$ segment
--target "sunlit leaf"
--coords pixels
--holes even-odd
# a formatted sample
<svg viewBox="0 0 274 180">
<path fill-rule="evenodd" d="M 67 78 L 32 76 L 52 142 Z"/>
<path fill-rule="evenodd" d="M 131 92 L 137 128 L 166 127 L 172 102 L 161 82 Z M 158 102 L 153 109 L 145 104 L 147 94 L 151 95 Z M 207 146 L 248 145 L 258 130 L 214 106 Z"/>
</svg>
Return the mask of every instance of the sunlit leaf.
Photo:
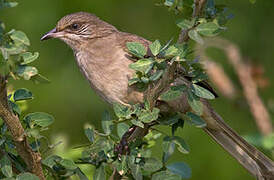
<svg viewBox="0 0 274 180">
<path fill-rule="evenodd" d="M 147 51 L 145 47 L 141 43 L 135 42 L 128 42 L 126 43 L 127 49 L 128 49 L 130 53 L 139 58 L 143 58 L 146 55 Z"/>
<path fill-rule="evenodd" d="M 28 46 L 30 45 L 30 42 L 28 38 L 24 32 L 20 31 L 13 30 L 15 31 L 11 31 L 10 34 L 11 39 L 15 41 L 19 42 Z"/>
<path fill-rule="evenodd" d="M 17 72 L 19 76 L 23 77 L 25 80 L 30 80 L 31 77 L 36 75 L 38 74 L 38 70 L 34 67 L 32 66 L 20 65 L 18 68 Z"/>
<path fill-rule="evenodd" d="M 199 43 L 199 44 L 203 44 L 204 42 L 202 38 L 198 33 L 197 30 L 193 29 L 189 31 L 188 34 L 191 39 Z"/>
<path fill-rule="evenodd" d="M 149 47 L 153 55 L 156 56 L 160 53 L 161 47 L 160 41 L 158 40 L 154 41 L 151 45 L 150 43 Z"/>
<path fill-rule="evenodd" d="M 146 123 L 148 123 L 158 119 L 158 115 L 160 111 L 158 108 L 153 108 L 152 112 L 149 110 L 144 111 L 140 114 L 138 115 L 138 119 L 143 122 Z"/>
<path fill-rule="evenodd" d="M 192 84 L 191 89 L 194 94 L 199 97 L 207 99 L 215 99 L 214 93 L 213 95 L 209 90 L 208 90 L 198 85 L 194 84 Z"/>
<path fill-rule="evenodd" d="M 113 106 L 115 114 L 118 118 L 127 118 L 132 113 L 129 107 L 121 104 L 119 103 L 115 103 Z"/>
<path fill-rule="evenodd" d="M 37 52 L 36 51 L 33 55 L 31 52 L 26 52 L 19 55 L 23 58 L 23 63 L 22 61 L 21 65 L 25 65 L 30 63 L 34 61 L 39 57 L 39 53 Z"/>
<path fill-rule="evenodd" d="M 218 34 L 219 27 L 216 23 L 210 22 L 206 23 L 202 23 L 198 25 L 196 29 L 198 33 L 199 33 L 205 36 L 214 36 Z"/>
<path fill-rule="evenodd" d="M 134 119 L 130 121 L 132 122 L 131 123 L 136 126 L 143 128 L 144 128 L 144 124 L 142 122 L 135 119 Z"/>
<path fill-rule="evenodd" d="M 11 8 L 16 6 L 19 4 L 17 2 L 13 2 L 3 1 L 5 2 L 1 2 L 0 5 L 0 9 L 3 8 Z"/>
<path fill-rule="evenodd" d="M 178 150 L 183 153 L 185 154 L 189 153 L 190 150 L 188 145 L 181 137 L 177 136 L 173 136 L 172 139 L 172 141 L 178 145 Z"/>
<path fill-rule="evenodd" d="M 177 26 L 181 28 L 182 29 L 189 29 L 193 27 L 195 22 L 193 21 L 188 20 L 186 19 L 181 19 L 183 20 L 179 20 L 177 23 Z"/>
<path fill-rule="evenodd" d="M 132 63 L 130 64 L 129 67 L 134 70 L 136 71 L 143 72 L 141 73 L 146 74 L 152 69 L 153 65 L 154 62 L 150 59 L 141 59 L 137 61 L 138 62 Z"/>
<path fill-rule="evenodd" d="M 178 48 L 177 48 L 173 45 L 171 46 L 169 46 L 164 52 L 164 56 L 167 57 L 172 57 L 177 55 L 178 53 Z"/>
</svg>

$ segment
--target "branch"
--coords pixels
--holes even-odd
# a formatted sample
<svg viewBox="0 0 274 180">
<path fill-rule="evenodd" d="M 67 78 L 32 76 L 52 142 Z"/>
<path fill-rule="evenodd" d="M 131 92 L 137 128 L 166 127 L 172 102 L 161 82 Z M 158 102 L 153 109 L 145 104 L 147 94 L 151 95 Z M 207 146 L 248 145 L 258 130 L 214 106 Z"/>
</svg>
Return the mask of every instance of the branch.
<svg viewBox="0 0 274 180">
<path fill-rule="evenodd" d="M 4 121 L 7 125 L 8 129 L 12 136 L 18 153 L 27 165 L 29 171 L 34 174 L 38 176 L 41 180 L 45 179 L 42 168 L 41 163 L 41 157 L 40 153 L 34 152 L 31 148 L 28 142 L 21 123 L 20 122 L 19 117 L 12 113 L 11 111 L 8 104 L 7 93 L 7 79 L 4 77 L 0 77 L 0 116 Z"/>
<path fill-rule="evenodd" d="M 198 17 L 202 14 L 205 3 L 206 5 L 207 0 L 195 0 L 194 3 L 194 8 L 192 16 L 192 18 L 194 18 Z M 182 29 L 177 42 L 180 43 L 182 43 L 188 41 L 189 38 L 188 33 L 188 31 L 190 30 Z"/>
<path fill-rule="evenodd" d="M 206 40 L 205 46 L 198 46 L 196 52 L 203 57 L 201 59 L 205 60 L 205 64 L 206 68 L 210 75 L 212 71 L 212 67 L 210 68 L 212 63 L 205 54 L 205 49 L 209 47 L 213 47 L 220 48 L 224 50 L 227 56 L 229 61 L 232 65 L 235 71 L 239 78 L 241 84 L 243 88 L 243 94 L 245 97 L 250 108 L 250 110 L 256 122 L 257 126 L 259 130 L 263 135 L 267 135 L 272 133 L 272 125 L 269 114 L 258 94 L 257 88 L 256 84 L 252 78 L 250 66 L 242 62 L 242 58 L 238 47 L 232 43 L 226 40 L 218 38 L 214 38 L 216 39 Z M 233 88 L 232 84 L 224 73 L 223 80 L 226 81 L 222 83 L 229 87 L 229 86 Z M 214 74 L 213 78 L 216 83 L 217 75 L 219 80 L 220 79 L 218 75 Z M 233 91 L 235 90 L 230 90 Z"/>
</svg>

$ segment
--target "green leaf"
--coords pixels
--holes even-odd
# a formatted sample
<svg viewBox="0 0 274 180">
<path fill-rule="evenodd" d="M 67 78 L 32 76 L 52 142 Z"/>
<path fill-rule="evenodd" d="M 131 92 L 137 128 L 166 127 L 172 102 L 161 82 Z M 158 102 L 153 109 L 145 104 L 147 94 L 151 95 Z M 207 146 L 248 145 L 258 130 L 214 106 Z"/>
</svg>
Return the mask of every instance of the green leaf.
<svg viewBox="0 0 274 180">
<path fill-rule="evenodd" d="M 171 89 L 167 91 L 160 95 L 160 99 L 164 101 L 169 101 L 174 100 L 181 96 L 183 93 L 187 88 L 185 85 L 180 85 L 182 86 L 173 86 L 170 88 Z"/>
<path fill-rule="evenodd" d="M 131 171 L 131 173 L 135 180 L 143 180 L 143 178 L 140 165 L 132 163 L 128 165 L 130 166 L 129 167 Z"/>
<path fill-rule="evenodd" d="M 144 128 L 144 124 L 142 122 L 135 119 L 134 119 L 130 121 L 132 122 L 131 123 L 136 126 L 143 128 Z"/>
<path fill-rule="evenodd" d="M 39 57 L 39 53 L 37 52 L 36 51 L 33 55 L 31 52 L 26 52 L 19 55 L 23 58 L 23 63 L 22 61 L 21 65 L 25 65 L 30 63 L 34 61 Z"/>
<path fill-rule="evenodd" d="M 8 100 L 8 104 L 10 108 L 11 110 L 12 108 L 12 111 L 16 114 L 20 116 L 21 114 L 21 110 L 17 104 L 16 104 L 10 100 Z"/>
<path fill-rule="evenodd" d="M 156 56 L 160 53 L 161 47 L 160 41 L 158 40 L 154 41 L 151 45 L 150 43 L 149 47 L 153 55 Z"/>
<path fill-rule="evenodd" d="M 145 77 L 141 77 L 141 81 L 146 84 L 149 83 L 149 78 Z"/>
<path fill-rule="evenodd" d="M 190 91 L 188 91 L 188 94 L 187 99 L 189 104 L 193 111 L 199 115 L 202 115 L 203 111 L 203 105 L 199 98 Z"/>
<path fill-rule="evenodd" d="M 79 178 L 81 180 L 89 180 L 87 176 L 84 174 L 80 168 L 77 168 L 75 171 L 75 172 Z"/>
<path fill-rule="evenodd" d="M 181 180 L 181 177 L 166 170 L 167 171 L 161 171 L 154 174 L 153 173 L 152 180 Z"/>
<path fill-rule="evenodd" d="M 181 28 L 182 29 L 189 29 L 193 27 L 195 23 L 195 21 L 190 21 L 186 19 L 183 19 L 177 22 L 177 26 Z"/>
<path fill-rule="evenodd" d="M 85 129 L 85 134 L 88 139 L 91 143 L 93 143 L 95 138 L 94 137 L 94 133 L 93 129 L 89 128 L 86 128 L 88 129 Z"/>
<path fill-rule="evenodd" d="M 104 111 L 103 114 L 102 118 L 102 122 L 100 123 L 102 123 L 102 127 L 104 131 L 104 133 L 108 135 L 111 134 L 111 133 L 113 129 L 113 124 L 111 116 L 109 112 L 108 111 Z"/>
<path fill-rule="evenodd" d="M 5 2 L 0 2 L 0 9 L 3 8 L 11 8 L 16 6 L 19 4 L 16 2 L 7 2 L 3 1 Z"/>
<path fill-rule="evenodd" d="M 105 166 L 103 162 L 97 169 L 96 167 L 93 177 L 94 180 L 105 180 L 106 179 L 105 170 Z"/>
<path fill-rule="evenodd" d="M 145 163 L 143 167 L 143 168 L 145 171 L 154 172 L 162 168 L 163 166 L 162 162 L 155 158 L 147 158 L 145 159 Z"/>
<path fill-rule="evenodd" d="M 5 177 L 9 177 L 8 178 L 13 176 L 12 167 L 11 161 L 9 159 L 7 155 L 4 155 L 0 161 L 1 172 L 2 172 Z"/>
<path fill-rule="evenodd" d="M 156 81 L 156 80 L 160 79 L 164 72 L 163 70 L 159 70 L 157 71 L 151 76 L 150 76 L 149 80 L 152 81 Z"/>
<path fill-rule="evenodd" d="M 31 77 L 37 75 L 38 73 L 38 71 L 35 67 L 31 66 L 21 65 L 19 66 L 18 67 L 17 72 L 19 76 L 24 78 L 26 80 L 30 80 Z"/>
<path fill-rule="evenodd" d="M 208 90 L 198 85 L 194 84 L 192 84 L 191 89 L 194 94 L 199 97 L 207 99 L 215 99 L 214 93 L 213 95 L 209 90 Z"/>
<path fill-rule="evenodd" d="M 140 114 L 138 115 L 138 119 L 141 121 L 145 123 L 148 123 L 158 119 L 158 117 L 160 110 L 157 108 L 153 108 L 152 112 L 149 110 L 144 111 Z"/>
<path fill-rule="evenodd" d="M 139 58 L 143 58 L 146 55 L 147 51 L 143 44 L 136 42 L 127 42 L 126 44 L 127 48 L 131 54 Z"/>
<path fill-rule="evenodd" d="M 119 118 L 128 118 L 131 114 L 132 113 L 129 107 L 121 104 L 119 103 L 114 103 L 113 107 L 114 109 L 115 115 Z"/>
<path fill-rule="evenodd" d="M 186 163 L 182 162 L 176 162 L 178 163 L 173 163 L 167 166 L 167 169 L 171 171 L 173 173 L 181 176 L 181 178 L 189 179 L 191 176 L 191 170 L 190 168 Z"/>
<path fill-rule="evenodd" d="M 54 122 L 54 117 L 49 114 L 42 112 L 34 112 L 29 114 L 24 117 L 25 122 L 26 122 L 31 126 L 29 127 L 34 127 L 32 126 L 37 125 L 41 127 L 46 127 L 50 125 Z"/>
<path fill-rule="evenodd" d="M 67 159 L 63 159 L 58 163 L 61 165 L 66 169 L 71 170 L 75 170 L 77 167 L 75 163 L 71 160 Z"/>
<path fill-rule="evenodd" d="M 129 127 L 126 123 L 119 123 L 117 126 L 117 133 L 120 138 L 122 138 L 123 135 L 128 131 Z"/>
<path fill-rule="evenodd" d="M 199 33 L 205 36 L 214 36 L 218 34 L 219 26 L 216 24 L 212 22 L 207 22 L 209 23 L 203 23 L 198 25 L 196 29 L 198 33 Z"/>
<path fill-rule="evenodd" d="M 139 82 L 140 82 L 140 79 L 138 78 L 132 78 L 131 80 L 130 78 L 128 82 L 129 86 L 130 86 Z"/>
<path fill-rule="evenodd" d="M 29 173 L 21 173 L 23 174 L 19 174 L 16 178 L 16 180 L 39 180 L 39 179 L 36 175 Z"/>
<path fill-rule="evenodd" d="M 248 0 L 251 2 L 249 3 L 255 4 L 256 2 L 256 0 Z"/>
<path fill-rule="evenodd" d="M 172 139 L 172 141 L 178 145 L 178 149 L 181 153 L 188 154 L 190 150 L 189 151 L 189 146 L 187 144 L 181 137 L 177 136 L 173 136 Z"/>
<path fill-rule="evenodd" d="M 167 162 L 167 161 L 174 152 L 175 148 L 175 144 L 169 136 L 165 136 L 163 139 L 162 147 L 163 149 L 164 154 L 163 155 L 163 162 Z"/>
<path fill-rule="evenodd" d="M 196 127 L 201 128 L 207 127 L 206 126 L 207 124 L 206 123 L 201 117 L 191 112 L 187 112 L 186 114 L 188 118 L 189 117 L 191 121 L 189 122 Z"/>
<path fill-rule="evenodd" d="M 177 55 L 178 53 L 178 48 L 177 48 L 173 45 L 171 46 L 170 46 L 165 50 L 164 55 L 166 57 L 173 57 Z"/>
<path fill-rule="evenodd" d="M 170 6 L 168 7 L 173 6 L 175 0 L 165 0 L 164 5 L 168 6 Z"/>
<path fill-rule="evenodd" d="M 21 43 L 28 46 L 30 45 L 30 42 L 25 33 L 21 31 L 19 31 L 13 30 L 15 31 L 11 31 L 10 38 L 13 40 Z"/>
<path fill-rule="evenodd" d="M 272 133 L 268 135 L 263 137 L 262 142 L 263 147 L 266 149 L 270 150 L 270 151 L 274 149 L 274 133 Z"/>
<path fill-rule="evenodd" d="M 46 158 L 42 160 L 42 164 L 47 166 L 51 168 L 53 168 L 53 166 L 57 163 L 55 162 L 59 162 L 63 159 L 59 156 L 55 155 L 51 155 Z"/>
<path fill-rule="evenodd" d="M 33 98 L 32 94 L 28 89 L 22 88 L 23 89 L 19 89 L 14 92 L 14 97 L 13 95 L 14 101 L 18 101 L 31 99 Z"/>
<path fill-rule="evenodd" d="M 136 71 L 143 72 L 141 73 L 146 74 L 152 69 L 153 65 L 154 62 L 150 59 L 141 59 L 137 61 L 138 62 L 132 63 L 130 64 L 129 67 L 134 70 Z"/>
<path fill-rule="evenodd" d="M 199 43 L 199 44 L 203 44 L 204 42 L 202 38 L 198 33 L 197 30 L 193 29 L 188 32 L 188 36 L 193 40 Z"/>
</svg>

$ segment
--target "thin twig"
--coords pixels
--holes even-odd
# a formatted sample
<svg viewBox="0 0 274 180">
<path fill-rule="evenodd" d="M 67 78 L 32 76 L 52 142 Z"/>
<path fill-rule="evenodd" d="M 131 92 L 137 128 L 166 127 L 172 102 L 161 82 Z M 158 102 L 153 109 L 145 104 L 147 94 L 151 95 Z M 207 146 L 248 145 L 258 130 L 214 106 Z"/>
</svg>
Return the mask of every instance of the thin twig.
<svg viewBox="0 0 274 180">
<path fill-rule="evenodd" d="M 208 60 L 207 56 L 205 54 L 205 49 L 209 47 L 214 47 L 223 49 L 228 57 L 229 63 L 231 63 L 235 71 L 239 78 L 241 84 L 243 88 L 243 94 L 245 97 L 250 108 L 250 110 L 256 122 L 257 126 L 259 130 L 263 135 L 267 135 L 272 133 L 272 125 L 269 114 L 262 101 L 258 94 L 257 86 L 253 79 L 252 79 L 250 66 L 242 62 L 242 58 L 239 49 L 236 45 L 229 41 L 224 39 L 219 38 L 211 39 L 209 40 L 205 39 L 205 46 L 198 46 L 196 51 L 201 57 L 201 59 L 206 60 L 205 63 L 206 69 L 212 62 Z M 228 78 L 224 78 L 227 84 L 229 82 L 232 84 Z M 216 73 L 215 76 L 219 76 Z M 232 86 L 234 85 L 229 85 Z"/>
<path fill-rule="evenodd" d="M 12 113 L 8 104 L 7 93 L 7 81 L 5 77 L 0 77 L 0 116 L 4 121 L 7 125 L 8 129 L 12 136 L 18 153 L 24 161 L 26 164 L 29 171 L 34 174 L 38 176 L 41 180 L 45 179 L 42 168 L 41 163 L 41 157 L 40 153 L 34 152 L 31 148 L 29 144 L 23 128 L 18 117 L 13 112 Z"/>
</svg>

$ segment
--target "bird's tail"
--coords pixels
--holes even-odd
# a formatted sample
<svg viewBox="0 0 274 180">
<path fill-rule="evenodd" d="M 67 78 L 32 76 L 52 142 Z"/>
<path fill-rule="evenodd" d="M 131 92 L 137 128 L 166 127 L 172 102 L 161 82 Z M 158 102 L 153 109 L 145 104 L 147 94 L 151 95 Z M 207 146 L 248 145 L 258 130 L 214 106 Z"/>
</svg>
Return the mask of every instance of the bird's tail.
<svg viewBox="0 0 274 180">
<path fill-rule="evenodd" d="M 228 126 L 216 112 L 211 111 L 211 116 L 215 121 L 215 125 L 217 125 L 219 129 L 214 129 L 207 127 L 203 130 L 208 134 L 229 153 L 244 167 L 253 175 L 260 180 L 274 180 L 274 164 L 271 160 L 258 150 L 247 142 L 233 130 Z"/>
</svg>

